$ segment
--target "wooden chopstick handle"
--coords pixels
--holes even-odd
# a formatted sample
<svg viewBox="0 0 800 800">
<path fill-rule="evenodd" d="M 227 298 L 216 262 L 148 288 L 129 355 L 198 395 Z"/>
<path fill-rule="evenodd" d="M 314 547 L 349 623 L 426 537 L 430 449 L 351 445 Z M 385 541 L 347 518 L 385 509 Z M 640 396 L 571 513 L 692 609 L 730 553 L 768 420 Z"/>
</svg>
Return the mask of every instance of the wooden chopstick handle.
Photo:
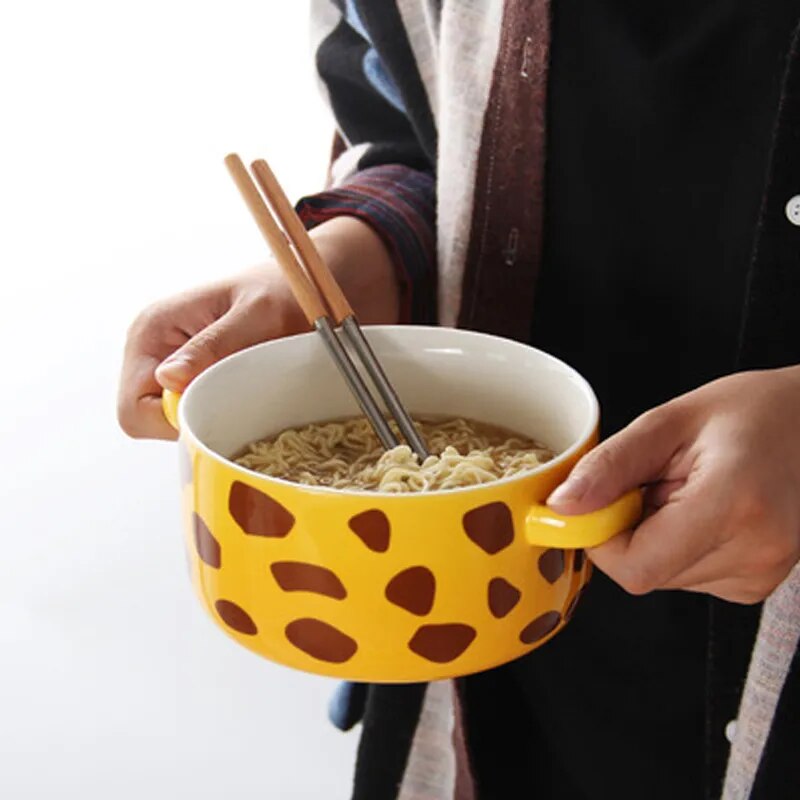
<svg viewBox="0 0 800 800">
<path fill-rule="evenodd" d="M 320 254 L 271 169 L 265 160 L 259 159 L 250 165 L 263 192 L 306 265 L 308 271 L 327 304 L 336 323 L 340 324 L 348 317 L 353 316 L 353 311 L 338 283 Z"/>
<path fill-rule="evenodd" d="M 234 181 L 260 230 L 270 247 L 292 291 L 309 323 L 313 326 L 316 320 L 327 315 L 325 306 L 316 288 L 312 283 L 297 260 L 284 235 L 272 217 L 256 186 L 238 155 L 230 154 L 225 159 L 225 163 Z"/>
</svg>

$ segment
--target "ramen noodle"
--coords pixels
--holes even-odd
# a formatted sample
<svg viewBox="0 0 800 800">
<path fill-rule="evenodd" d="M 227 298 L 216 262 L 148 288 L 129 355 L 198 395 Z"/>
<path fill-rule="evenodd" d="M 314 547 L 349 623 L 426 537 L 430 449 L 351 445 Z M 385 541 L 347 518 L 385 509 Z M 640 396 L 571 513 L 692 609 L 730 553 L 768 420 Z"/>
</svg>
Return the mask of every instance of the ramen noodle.
<svg viewBox="0 0 800 800">
<path fill-rule="evenodd" d="M 553 453 L 533 440 L 497 427 L 461 418 L 443 420 L 419 419 L 415 421 L 431 455 L 421 463 L 408 446 L 403 444 L 385 452 L 365 417 L 317 424 L 284 431 L 276 437 L 252 443 L 235 461 L 243 466 L 270 476 L 308 485 L 396 493 L 454 489 L 486 483 L 532 469 L 552 458 Z"/>
</svg>

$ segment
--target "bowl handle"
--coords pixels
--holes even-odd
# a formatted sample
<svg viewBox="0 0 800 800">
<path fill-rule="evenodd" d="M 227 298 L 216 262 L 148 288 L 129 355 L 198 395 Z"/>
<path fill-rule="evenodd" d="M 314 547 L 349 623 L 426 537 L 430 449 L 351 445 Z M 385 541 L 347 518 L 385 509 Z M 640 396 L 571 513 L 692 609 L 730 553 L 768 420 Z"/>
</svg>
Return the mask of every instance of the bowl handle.
<svg viewBox="0 0 800 800">
<path fill-rule="evenodd" d="M 580 548 L 589 548 L 602 544 L 623 531 L 634 527 L 641 518 L 643 505 L 641 489 L 636 489 L 629 492 L 608 506 L 590 513 L 569 516 L 557 514 L 544 504 L 536 504 L 529 510 L 526 520 L 526 536 L 529 543 L 537 547 L 552 547 L 565 549 Z"/>
<path fill-rule="evenodd" d="M 179 430 L 178 415 L 178 407 L 181 396 L 181 394 L 164 388 L 162 395 L 162 409 L 166 419 L 175 430 Z"/>
</svg>

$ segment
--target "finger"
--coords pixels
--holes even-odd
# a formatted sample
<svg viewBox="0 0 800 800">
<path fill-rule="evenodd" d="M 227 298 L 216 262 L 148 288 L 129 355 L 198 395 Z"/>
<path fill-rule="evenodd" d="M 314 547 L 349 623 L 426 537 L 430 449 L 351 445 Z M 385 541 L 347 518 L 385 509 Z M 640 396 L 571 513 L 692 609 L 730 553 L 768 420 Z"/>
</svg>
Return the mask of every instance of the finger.
<svg viewBox="0 0 800 800">
<path fill-rule="evenodd" d="M 718 546 L 713 522 L 722 518 L 713 503 L 703 502 L 695 497 L 667 504 L 642 522 L 635 531 L 623 533 L 604 544 L 588 551 L 588 555 L 597 566 L 616 582 L 632 594 L 643 594 L 666 586 L 678 575 L 697 563 Z"/>
<path fill-rule="evenodd" d="M 258 319 L 256 313 L 249 313 L 246 307 L 235 307 L 220 318 L 200 331 L 158 365 L 155 371 L 155 378 L 159 385 L 177 392 L 182 392 L 194 378 L 208 367 L 225 357 L 239 350 L 270 338 L 269 331 L 264 319 Z"/>
<path fill-rule="evenodd" d="M 769 592 L 754 591 L 745 581 L 733 578 L 727 578 L 679 587 L 683 591 L 710 595 L 729 602 L 750 605 L 763 601 L 768 596 Z"/>
<path fill-rule="evenodd" d="M 686 480 L 682 478 L 681 479 L 658 481 L 647 486 L 645 490 L 644 502 L 646 506 L 658 509 L 667 504 L 686 484 Z"/>
<path fill-rule="evenodd" d="M 689 590 L 694 587 L 718 582 L 724 578 L 737 580 L 746 576 L 740 574 L 739 561 L 736 556 L 734 540 L 722 541 L 704 556 L 677 573 L 664 583 L 663 588 L 670 589 L 684 589 Z M 720 537 L 715 537 L 718 542 Z"/>
<path fill-rule="evenodd" d="M 139 399 L 138 410 L 142 427 L 146 432 L 143 438 L 167 440 L 177 440 L 178 432 L 166 419 L 164 413 L 161 393 L 157 395 L 146 395 Z"/>
<path fill-rule="evenodd" d="M 578 462 L 567 479 L 548 499 L 548 505 L 559 513 L 568 514 L 587 513 L 610 504 L 631 489 L 659 478 L 677 451 L 683 446 L 685 434 L 683 416 L 676 406 L 664 406 L 642 416 L 591 451 Z"/>
<path fill-rule="evenodd" d="M 177 433 L 165 419 L 161 405 L 162 386 L 155 380 L 154 371 L 160 360 L 151 356 L 139 355 L 128 359 L 123 370 L 118 400 L 118 417 L 120 425 L 127 434 L 135 438 L 176 439 Z"/>
<path fill-rule="evenodd" d="M 720 586 L 725 590 L 725 599 L 731 599 L 736 602 L 756 602 L 765 598 L 777 587 L 786 576 L 791 568 L 792 564 L 770 564 L 758 561 L 758 557 L 745 557 L 738 537 L 726 542 L 696 563 L 676 575 L 665 584 L 664 588 L 692 591 L 705 591 L 721 597 Z"/>
</svg>

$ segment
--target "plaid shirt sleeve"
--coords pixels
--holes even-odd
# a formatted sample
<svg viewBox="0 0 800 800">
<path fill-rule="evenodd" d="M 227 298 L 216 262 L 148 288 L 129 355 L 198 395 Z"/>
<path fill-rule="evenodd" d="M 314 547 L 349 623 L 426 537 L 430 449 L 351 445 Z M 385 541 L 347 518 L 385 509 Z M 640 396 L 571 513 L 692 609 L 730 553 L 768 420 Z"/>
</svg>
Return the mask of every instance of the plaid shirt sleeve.
<svg viewBox="0 0 800 800">
<path fill-rule="evenodd" d="M 436 324 L 435 184 L 432 174 L 400 165 L 373 166 L 357 172 L 345 184 L 321 193 L 303 198 L 298 205 L 298 212 L 308 229 L 337 216 L 348 215 L 361 219 L 373 228 L 387 246 L 396 269 L 401 292 L 401 323 Z"/>
</svg>

